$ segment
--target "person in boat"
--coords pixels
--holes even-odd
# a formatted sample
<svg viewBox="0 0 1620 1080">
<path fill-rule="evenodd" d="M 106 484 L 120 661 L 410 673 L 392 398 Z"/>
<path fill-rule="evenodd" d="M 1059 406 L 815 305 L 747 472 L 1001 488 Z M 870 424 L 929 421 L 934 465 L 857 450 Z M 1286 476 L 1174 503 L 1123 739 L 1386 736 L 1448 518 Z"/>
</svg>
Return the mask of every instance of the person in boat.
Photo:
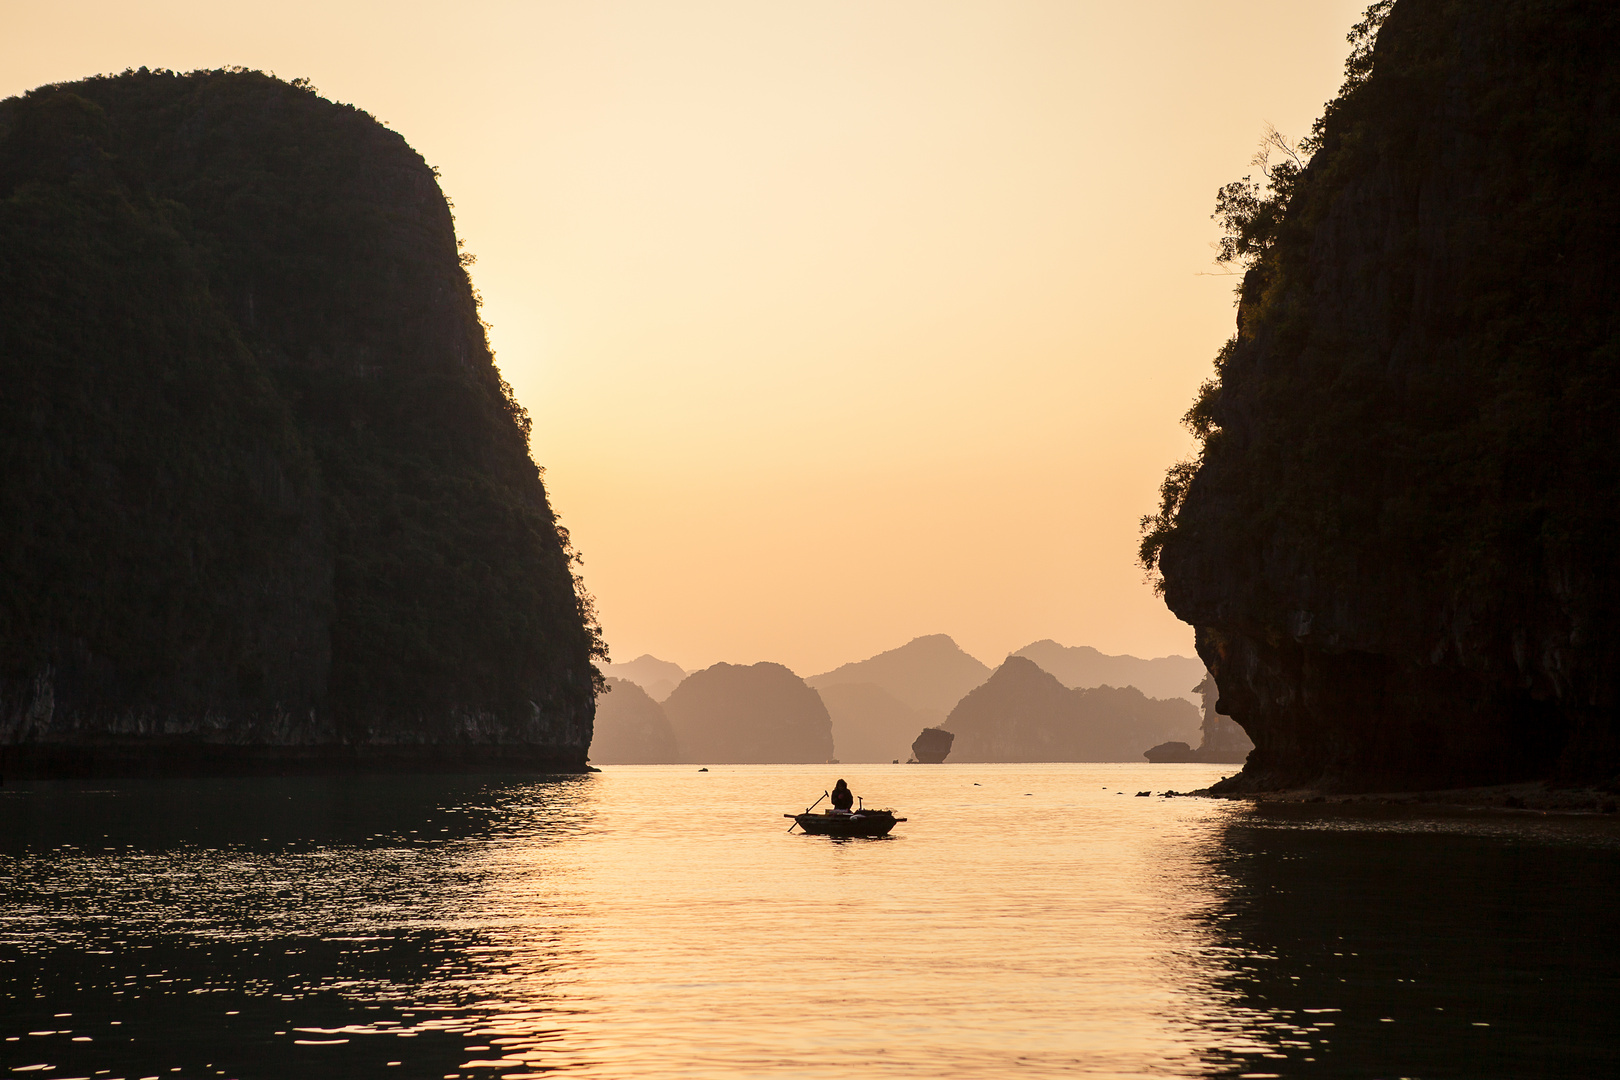
<svg viewBox="0 0 1620 1080">
<path fill-rule="evenodd" d="M 855 797 L 846 784 L 844 780 L 840 778 L 836 783 L 830 794 L 831 804 L 835 810 L 849 812 L 854 805 Z"/>
</svg>

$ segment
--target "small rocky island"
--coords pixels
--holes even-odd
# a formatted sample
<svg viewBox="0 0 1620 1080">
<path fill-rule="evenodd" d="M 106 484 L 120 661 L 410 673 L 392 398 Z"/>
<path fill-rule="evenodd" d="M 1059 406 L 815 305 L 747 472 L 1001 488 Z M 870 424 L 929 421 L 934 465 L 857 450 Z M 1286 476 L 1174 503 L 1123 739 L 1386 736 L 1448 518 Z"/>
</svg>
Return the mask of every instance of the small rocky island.
<svg viewBox="0 0 1620 1080">
<path fill-rule="evenodd" d="M 359 109 L 325 100 L 306 84 L 239 70 L 178 74 L 146 71 L 45 87 L 0 103 L 0 577 L 0 768 L 7 776 L 252 771 L 347 767 L 584 769 L 591 738 L 601 637 L 528 446 L 529 418 L 495 368 L 448 205 L 432 170 L 402 137 Z"/>
<path fill-rule="evenodd" d="M 935 764 L 943 763 L 949 754 L 955 737 L 952 732 L 937 727 L 926 727 L 914 740 L 911 747 L 912 755 L 910 763 Z"/>
<path fill-rule="evenodd" d="M 1222 256 L 1244 271 L 1235 333 L 1186 419 L 1203 444 L 1198 457 L 1169 471 L 1159 512 L 1145 521 L 1143 556 L 1173 611 L 1196 628 L 1197 651 L 1219 686 L 1219 711 L 1239 721 L 1256 745 L 1242 773 L 1219 788 L 1236 792 L 1301 787 L 1396 790 L 1542 779 L 1605 783 L 1620 775 L 1620 439 L 1620 26 L 1620 5 L 1582 0 L 1402 0 L 1374 6 L 1356 33 L 1344 88 L 1303 145 L 1273 138 L 1265 171 L 1221 191 L 1217 212 L 1228 228 Z"/>
</svg>

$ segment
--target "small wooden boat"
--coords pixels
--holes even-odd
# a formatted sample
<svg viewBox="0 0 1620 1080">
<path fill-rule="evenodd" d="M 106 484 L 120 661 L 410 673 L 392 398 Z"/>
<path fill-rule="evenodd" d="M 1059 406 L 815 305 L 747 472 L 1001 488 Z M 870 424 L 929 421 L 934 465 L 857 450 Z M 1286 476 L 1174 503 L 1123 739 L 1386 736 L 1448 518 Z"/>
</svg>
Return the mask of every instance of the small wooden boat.
<svg viewBox="0 0 1620 1080">
<path fill-rule="evenodd" d="M 897 824 L 908 819 L 897 817 L 889 810 L 867 810 L 863 809 L 854 812 L 833 810 L 817 813 L 783 814 L 792 819 L 806 834 L 838 837 L 885 837 Z"/>
</svg>

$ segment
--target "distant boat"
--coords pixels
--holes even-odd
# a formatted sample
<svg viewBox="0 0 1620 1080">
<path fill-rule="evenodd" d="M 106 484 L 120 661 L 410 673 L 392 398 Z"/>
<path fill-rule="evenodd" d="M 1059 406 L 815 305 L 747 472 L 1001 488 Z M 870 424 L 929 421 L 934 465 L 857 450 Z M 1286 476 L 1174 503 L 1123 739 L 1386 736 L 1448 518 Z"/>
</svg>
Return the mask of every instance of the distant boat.
<svg viewBox="0 0 1620 1080">
<path fill-rule="evenodd" d="M 896 817 L 890 810 L 868 810 L 862 809 L 854 812 L 833 810 L 816 813 L 784 814 L 784 817 L 792 818 L 806 834 L 839 837 L 879 837 L 887 835 L 897 823 L 908 820 L 903 817 Z"/>
</svg>

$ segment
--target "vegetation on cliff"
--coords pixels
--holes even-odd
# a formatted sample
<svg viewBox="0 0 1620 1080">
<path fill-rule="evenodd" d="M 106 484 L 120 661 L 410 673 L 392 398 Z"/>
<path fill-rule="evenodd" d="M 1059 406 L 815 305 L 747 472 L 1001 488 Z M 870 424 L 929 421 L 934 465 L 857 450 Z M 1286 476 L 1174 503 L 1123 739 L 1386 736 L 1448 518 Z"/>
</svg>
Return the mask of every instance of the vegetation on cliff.
<svg viewBox="0 0 1620 1080">
<path fill-rule="evenodd" d="M 1299 147 L 1274 137 L 1264 184 L 1246 179 L 1221 191 L 1216 211 L 1229 231 L 1221 255 L 1243 267 L 1236 331 L 1185 421 L 1202 441 L 1198 457 L 1169 471 L 1159 512 L 1144 520 L 1142 556 L 1175 613 L 1197 626 L 1199 651 L 1221 688 L 1221 711 L 1241 721 L 1257 743 L 1242 782 L 1258 787 L 1311 781 L 1469 783 L 1542 775 L 1611 775 L 1620 765 L 1620 547 L 1616 547 L 1620 396 L 1620 7 L 1598 0 L 1385 0 L 1356 28 L 1345 87 Z"/>
<path fill-rule="evenodd" d="M 594 705 L 592 656 L 603 657 L 600 633 L 526 443 L 530 421 L 495 368 L 447 203 L 431 170 L 404 140 L 360 110 L 323 99 L 308 85 L 241 70 L 182 73 L 144 70 L 38 89 L 0 104 L 0 554 L 0 740 L 13 742 L 170 733 L 226 742 L 541 742 L 563 747 L 582 764 Z"/>
</svg>

